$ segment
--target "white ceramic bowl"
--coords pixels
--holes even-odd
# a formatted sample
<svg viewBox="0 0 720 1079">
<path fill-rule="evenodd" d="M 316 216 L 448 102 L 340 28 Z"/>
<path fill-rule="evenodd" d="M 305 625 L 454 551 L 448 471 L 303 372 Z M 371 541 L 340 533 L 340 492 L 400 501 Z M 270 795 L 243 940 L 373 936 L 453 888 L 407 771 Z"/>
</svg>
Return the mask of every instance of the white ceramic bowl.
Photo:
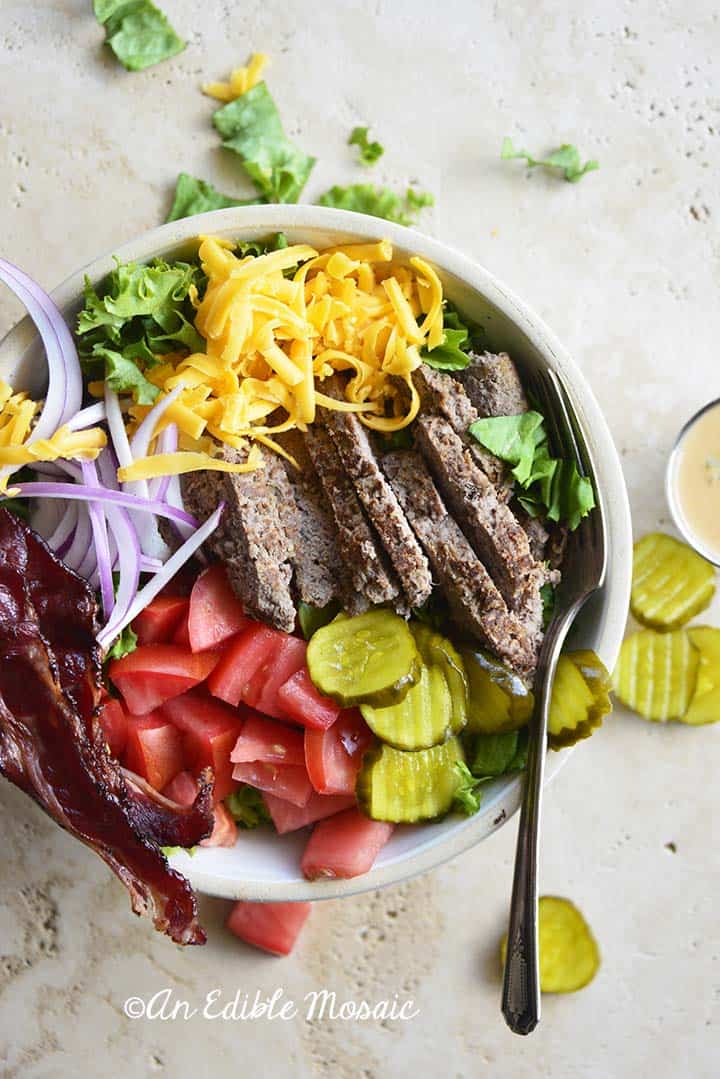
<svg viewBox="0 0 720 1079">
<path fill-rule="evenodd" d="M 231 238 L 254 239 L 282 229 L 291 242 L 305 242 L 319 248 L 341 243 L 389 238 L 400 256 L 419 255 L 436 265 L 447 294 L 463 313 L 485 327 L 491 348 L 508 351 L 524 370 L 544 365 L 560 372 L 568 387 L 594 457 L 609 533 L 609 558 L 607 583 L 581 614 L 573 634 L 578 646 L 594 649 L 610 670 L 615 664 L 623 634 L 629 599 L 632 553 L 632 534 L 627 494 L 618 456 L 602 413 L 583 376 L 542 321 L 489 272 L 456 251 L 413 230 L 355 213 L 311 206 L 272 206 L 225 209 L 159 227 L 112 252 L 123 261 L 145 261 L 158 254 L 170 258 L 188 252 L 197 234 L 216 234 Z M 177 855 L 172 862 L 200 891 L 218 896 L 259 900 L 304 900 L 345 896 L 395 883 L 430 869 L 480 842 L 511 817 L 520 803 L 520 779 L 499 779 L 488 786 L 480 812 L 471 818 L 449 817 L 435 824 L 399 827 L 369 873 L 356 879 L 306 882 L 298 870 L 306 832 L 279 837 L 264 831 L 242 833 L 234 849 L 199 849 L 193 856 Z M 0 343 L 0 375 L 19 388 L 42 390 L 42 359 L 32 325 L 25 319 Z M 112 255 L 106 255 L 70 277 L 54 291 L 53 296 L 70 321 L 79 307 L 84 273 L 95 283 L 113 268 Z M 550 753 L 546 775 L 551 779 L 568 755 Z"/>
</svg>

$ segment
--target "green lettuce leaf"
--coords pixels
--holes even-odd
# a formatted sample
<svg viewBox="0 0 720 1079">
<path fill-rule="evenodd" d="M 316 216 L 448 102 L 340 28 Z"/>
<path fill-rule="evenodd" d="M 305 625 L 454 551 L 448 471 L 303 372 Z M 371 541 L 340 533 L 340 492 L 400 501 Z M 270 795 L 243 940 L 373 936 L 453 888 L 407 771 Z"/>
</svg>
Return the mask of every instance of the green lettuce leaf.
<svg viewBox="0 0 720 1079">
<path fill-rule="evenodd" d="M 470 771 L 465 763 L 461 761 L 456 761 L 454 766 L 458 776 L 458 784 L 453 798 L 452 811 L 469 816 L 475 814 L 480 808 L 482 796 L 482 787 L 486 780 L 476 778 Z"/>
<path fill-rule="evenodd" d="M 213 122 L 223 141 L 224 147 L 238 154 L 248 175 L 264 197 L 271 202 L 296 203 L 316 162 L 315 158 L 307 155 L 292 143 L 285 135 L 277 108 L 264 82 L 260 82 L 235 100 L 217 110 L 213 116 Z"/>
<path fill-rule="evenodd" d="M 298 605 L 298 620 L 299 626 L 305 640 L 309 640 L 317 630 L 332 621 L 340 609 L 339 603 L 332 599 L 326 606 L 319 607 L 300 601 Z"/>
<path fill-rule="evenodd" d="M 443 343 L 430 350 L 423 350 L 423 360 L 428 366 L 440 370 L 462 370 L 468 365 L 470 357 L 462 348 L 468 337 L 467 330 L 463 328 L 462 330 L 445 329 Z"/>
<path fill-rule="evenodd" d="M 544 159 L 535 159 L 530 153 L 525 150 L 516 149 L 511 138 L 507 137 L 503 140 L 501 151 L 501 158 L 505 160 L 512 159 L 524 159 L 530 168 L 541 167 L 548 169 L 561 169 L 567 182 L 578 182 L 586 173 L 599 169 L 599 163 L 595 160 L 588 160 L 583 166 L 578 148 L 571 144 L 565 144 L 553 151 Z"/>
<path fill-rule="evenodd" d="M 186 173 L 181 173 L 178 177 L 172 206 L 166 221 L 170 222 L 213 210 L 239 206 L 261 204 L 264 200 L 260 198 L 244 199 L 237 199 L 223 194 L 216 190 L 213 185 L 206 181 L 193 177 Z"/>
<path fill-rule="evenodd" d="M 177 853 L 183 852 L 193 857 L 199 848 L 196 845 L 188 848 L 177 846 L 163 846 L 160 848 L 165 855 L 168 858 Z"/>
<path fill-rule="evenodd" d="M 518 416 L 485 418 L 475 421 L 468 430 L 479 443 L 512 466 L 512 472 L 518 487 L 518 500 L 531 516 L 545 515 L 552 521 L 567 523 L 573 531 L 596 504 L 592 485 L 589 479 L 580 475 L 574 461 L 553 458 L 550 453 L 542 414 L 529 411 Z"/>
<path fill-rule="evenodd" d="M 469 770 L 476 779 L 489 779 L 517 769 L 518 749 L 521 743 L 519 731 L 509 731 L 500 733 L 475 735 L 472 740 L 472 749 L 468 756 L 469 762 Z"/>
<path fill-rule="evenodd" d="M 237 243 L 236 253 L 241 259 L 250 255 L 256 257 L 274 251 L 285 249 L 289 246 L 287 236 L 282 231 L 269 236 L 267 239 L 242 242 Z"/>
<path fill-rule="evenodd" d="M 550 582 L 545 582 L 540 589 L 540 593 L 542 604 L 543 626 L 543 630 L 547 629 L 553 616 L 555 608 L 555 590 L 553 586 Z"/>
<path fill-rule="evenodd" d="M 165 15 L 149 0 L 94 0 L 94 13 L 99 23 L 105 27 L 105 42 L 113 51 L 118 59 L 128 70 L 139 71 L 156 64 L 181 52 L 187 46 L 169 23 Z"/>
<path fill-rule="evenodd" d="M 137 647 L 137 636 L 128 624 L 122 632 L 106 655 L 105 660 L 118 659 L 135 651 Z"/>
<path fill-rule="evenodd" d="M 159 392 L 145 377 L 145 371 L 159 362 L 158 357 L 173 351 L 203 352 L 206 344 L 193 325 L 194 310 L 189 299 L 189 289 L 194 285 L 200 292 L 206 281 L 199 267 L 185 262 L 169 263 L 157 258 L 148 265 L 118 264 L 98 291 L 86 280 L 84 290 L 84 305 L 77 322 L 78 349 L 83 367 L 89 377 L 105 377 L 116 392 L 132 392 L 137 403 L 150 404 Z"/>
<path fill-rule="evenodd" d="M 224 804 L 236 822 L 243 828 L 252 829 L 266 823 L 271 823 L 271 818 L 266 808 L 260 791 L 248 785 L 243 784 L 224 800 Z"/>
<path fill-rule="evenodd" d="M 415 224 L 420 211 L 425 207 L 433 205 L 434 201 L 432 196 L 409 188 L 404 195 L 400 195 L 385 187 L 377 187 L 371 184 L 354 184 L 346 187 L 334 186 L 317 200 L 320 205 L 349 210 L 385 219 L 406 226 Z"/>
<path fill-rule="evenodd" d="M 356 145 L 359 149 L 359 158 L 361 163 L 366 166 L 371 166 L 384 154 L 384 147 L 378 142 L 369 140 L 369 127 L 356 126 L 353 130 L 348 140 L 348 145 Z"/>
</svg>

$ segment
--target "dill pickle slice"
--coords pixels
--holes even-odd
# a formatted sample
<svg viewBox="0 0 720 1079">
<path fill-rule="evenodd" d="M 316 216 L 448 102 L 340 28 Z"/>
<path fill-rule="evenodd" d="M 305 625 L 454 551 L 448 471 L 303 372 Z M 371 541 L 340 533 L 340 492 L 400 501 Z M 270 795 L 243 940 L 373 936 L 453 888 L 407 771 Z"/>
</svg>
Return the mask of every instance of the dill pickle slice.
<svg viewBox="0 0 720 1079">
<path fill-rule="evenodd" d="M 619 700 L 646 719 L 657 721 L 680 720 L 687 711 L 696 689 L 700 656 L 687 631 L 682 630 L 660 633 L 647 629 L 631 634 L 623 643 L 618 664 L 613 675 L 613 686 Z"/>
<path fill-rule="evenodd" d="M 703 626 L 688 628 L 687 633 L 693 646 L 699 651 L 699 661 L 696 688 L 686 713 L 681 717 L 683 723 L 690 725 L 703 725 L 720 721 L 720 629 Z"/>
<path fill-rule="evenodd" d="M 590 928 L 582 914 L 570 900 L 553 896 L 542 896 L 538 903 L 538 946 L 541 991 L 548 993 L 565 993 L 574 992 L 588 985 L 596 975 L 601 965 L 599 948 Z M 501 969 L 504 969 L 507 952 L 507 934 L 502 938 L 500 951 Z"/>
<path fill-rule="evenodd" d="M 365 755 L 356 783 L 356 793 L 361 810 L 372 819 L 401 823 L 410 823 L 442 816 L 450 810 L 460 779 L 455 764 L 465 759 L 459 738 L 452 737 L 440 745 L 417 751 L 403 751 L 381 743 Z"/>
<path fill-rule="evenodd" d="M 663 533 L 652 533 L 643 537 L 634 545 L 631 608 L 633 616 L 644 626 L 661 631 L 668 631 L 680 628 L 708 606 L 715 594 L 715 569 L 711 564 L 685 543 Z"/>
<path fill-rule="evenodd" d="M 416 624 L 410 626 L 422 661 L 419 679 L 399 702 L 382 708 L 368 703 L 361 706 L 361 712 L 371 730 L 386 743 L 398 749 L 407 750 L 421 750 L 443 742 L 451 734 L 457 733 L 466 723 L 466 686 L 464 673 L 459 655 L 448 640 L 424 625 Z"/>
<path fill-rule="evenodd" d="M 603 717 L 613 710 L 609 694 L 611 686 L 610 676 L 598 656 L 590 650 L 579 650 L 561 655 L 555 676 L 548 721 L 548 745 L 553 749 L 565 748 L 591 736 L 593 730 L 601 725 Z"/>
<path fill-rule="evenodd" d="M 480 650 L 462 650 L 461 656 L 468 683 L 467 729 L 471 733 L 497 733 L 519 729 L 528 724 L 533 708 L 533 695 L 520 678 L 487 652 Z"/>
<path fill-rule="evenodd" d="M 415 640 L 406 622 L 392 611 L 380 607 L 355 616 L 335 619 L 315 632 L 307 646 L 307 664 L 311 679 L 318 690 L 346 707 L 366 703 L 382 706 L 399 702 L 420 677 L 421 662 Z"/>
</svg>

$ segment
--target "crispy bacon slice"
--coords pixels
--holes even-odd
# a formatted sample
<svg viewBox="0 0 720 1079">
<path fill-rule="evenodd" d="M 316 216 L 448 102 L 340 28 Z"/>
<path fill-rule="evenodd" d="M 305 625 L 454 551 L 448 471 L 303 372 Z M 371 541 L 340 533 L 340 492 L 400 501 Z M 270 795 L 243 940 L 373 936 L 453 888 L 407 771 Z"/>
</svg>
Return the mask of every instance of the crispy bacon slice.
<svg viewBox="0 0 720 1079">
<path fill-rule="evenodd" d="M 5 509 L 0 509 L 0 772 L 36 800 L 55 821 L 97 852 L 128 888 L 135 913 L 152 915 L 155 926 L 180 944 L 201 944 L 207 939 L 197 919 L 195 896 L 185 878 L 169 867 L 166 858 L 148 835 L 153 830 L 144 818 L 152 815 L 150 798 L 131 798 L 121 771 L 99 739 L 93 737 L 91 720 L 98 697 L 97 658 L 93 640 L 88 652 L 88 628 L 94 625 L 94 600 L 88 586 L 58 562 L 35 534 Z M 206 817 L 208 834 L 211 815 L 209 803 Z M 209 802 L 206 783 L 204 801 Z"/>
</svg>

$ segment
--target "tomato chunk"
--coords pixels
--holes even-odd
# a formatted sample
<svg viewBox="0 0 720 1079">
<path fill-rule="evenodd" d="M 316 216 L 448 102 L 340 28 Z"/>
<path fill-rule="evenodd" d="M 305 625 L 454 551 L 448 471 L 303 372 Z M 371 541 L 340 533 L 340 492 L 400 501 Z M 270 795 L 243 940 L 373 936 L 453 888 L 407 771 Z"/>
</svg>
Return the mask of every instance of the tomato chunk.
<svg viewBox="0 0 720 1079">
<path fill-rule="evenodd" d="M 233 766 L 230 760 L 230 753 L 242 730 L 243 716 L 239 711 L 226 707 L 201 692 L 191 692 L 168 701 L 163 705 L 162 712 L 184 735 L 183 741 L 186 767 L 196 775 L 205 767 L 212 766 L 215 778 L 214 799 L 216 803 L 228 796 L 238 785 L 232 774 Z"/>
<path fill-rule="evenodd" d="M 361 765 L 363 755 L 372 742 L 372 733 L 358 711 L 353 709 L 344 711 L 332 726 L 326 730 L 305 729 L 305 760 L 308 774 L 314 789 L 320 794 L 354 794 L 357 775 Z"/>
<path fill-rule="evenodd" d="M 244 942 L 274 955 L 282 956 L 290 954 L 299 934 L 309 915 L 311 907 L 309 902 L 287 902 L 265 903 L 241 901 L 235 904 L 226 922 L 227 928 Z"/>
<path fill-rule="evenodd" d="M 308 728 L 325 730 L 333 724 L 341 712 L 341 706 L 331 698 L 321 695 L 310 678 L 307 667 L 303 666 L 292 675 L 279 689 L 277 693 L 279 706 L 288 718 Z"/>
<path fill-rule="evenodd" d="M 128 716 L 126 744 L 124 760 L 127 767 L 132 771 L 142 776 L 157 790 L 161 791 L 184 768 L 184 757 L 182 737 L 175 727 L 159 713 L 152 713 L 145 716 Z"/>
<path fill-rule="evenodd" d="M 313 792 L 304 807 L 299 807 L 269 792 L 264 792 L 262 797 L 278 834 L 291 832 L 348 808 L 356 802 L 354 796 L 342 795 L 321 795 Z"/>
<path fill-rule="evenodd" d="M 274 720 L 255 714 L 250 714 L 245 722 L 241 733 L 229 757 L 235 763 L 258 761 L 281 764 L 305 766 L 304 744 L 302 732 Z"/>
<path fill-rule="evenodd" d="M 205 847 L 219 846 L 224 847 L 233 847 L 238 837 L 238 828 L 234 819 L 224 804 L 220 802 L 214 807 L 214 823 L 212 832 L 208 837 L 200 841 L 199 845 Z"/>
<path fill-rule="evenodd" d="M 112 661 L 109 667 L 109 677 L 120 691 L 131 714 L 144 714 L 152 711 L 168 700 L 183 693 L 206 679 L 216 664 L 218 657 L 211 653 L 194 653 L 173 644 L 149 644 L 140 647 L 120 659 Z"/>
<path fill-rule="evenodd" d="M 190 649 L 189 620 L 189 616 L 188 611 L 186 611 L 176 629 L 172 639 L 172 642 L 185 648 Z"/>
<path fill-rule="evenodd" d="M 288 718 L 278 698 L 278 690 L 293 674 L 304 666 L 307 646 L 305 641 L 278 631 L 274 631 L 275 635 L 273 644 L 264 662 L 254 674 L 243 695 L 245 702 L 266 715 L 281 719 Z"/>
<path fill-rule="evenodd" d="M 126 713 L 118 699 L 108 698 L 101 708 L 98 718 L 100 726 L 105 736 L 111 755 L 116 758 L 120 758 L 124 752 L 127 736 L 127 722 Z"/>
<path fill-rule="evenodd" d="M 302 857 L 301 868 L 306 879 L 333 878 L 347 879 L 366 873 L 371 869 L 379 852 L 389 839 L 394 829 L 394 824 L 368 819 L 355 807 L 319 822 L 314 828 Z"/>
<path fill-rule="evenodd" d="M 224 564 L 218 563 L 211 566 L 200 575 L 194 585 L 191 593 L 189 611 L 188 628 L 191 650 L 195 652 L 212 649 L 237 633 L 248 625 L 249 621 L 238 598 L 230 585 Z"/>
<path fill-rule="evenodd" d="M 262 791 L 268 791 L 300 807 L 306 805 L 312 793 L 311 784 L 304 766 L 281 764 L 275 764 L 256 761 L 238 763 L 233 766 L 232 776 L 237 781 L 246 783 Z"/>
<path fill-rule="evenodd" d="M 246 689 L 254 675 L 267 659 L 270 649 L 274 644 L 277 631 L 258 623 L 252 623 L 226 646 L 217 665 L 208 680 L 208 688 L 212 694 L 229 704 L 237 706 L 244 697 Z"/>
<path fill-rule="evenodd" d="M 133 630 L 137 635 L 139 645 L 143 645 L 171 641 L 175 632 L 186 614 L 190 603 L 186 597 L 165 595 L 161 594 L 145 607 L 135 619 L 132 624 Z"/>
<path fill-rule="evenodd" d="M 176 775 L 162 792 L 164 796 L 182 806 L 189 806 L 193 804 L 198 792 L 198 788 L 197 781 L 189 771 L 183 770 Z"/>
</svg>

